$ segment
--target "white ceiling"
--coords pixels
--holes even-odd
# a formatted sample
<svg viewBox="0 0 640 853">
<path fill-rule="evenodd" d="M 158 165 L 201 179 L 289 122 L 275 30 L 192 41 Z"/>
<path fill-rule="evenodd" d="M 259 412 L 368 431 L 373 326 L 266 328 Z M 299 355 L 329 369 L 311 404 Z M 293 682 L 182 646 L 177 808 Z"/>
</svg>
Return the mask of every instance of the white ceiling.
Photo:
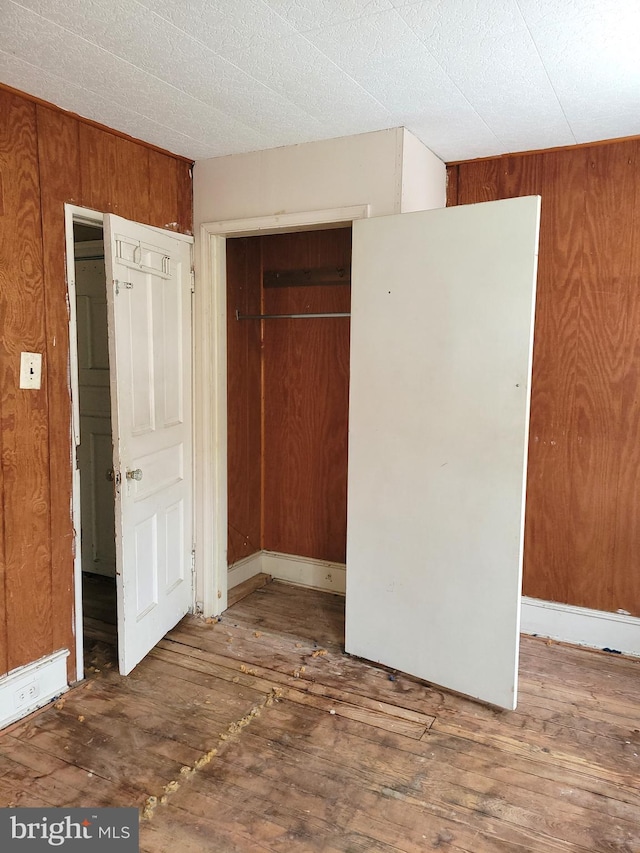
<svg viewBox="0 0 640 853">
<path fill-rule="evenodd" d="M 0 81 L 129 134 L 194 159 L 198 159 L 404 125 L 445 161 L 640 134 L 640 0 L 277 0 L 0 0 Z"/>
</svg>

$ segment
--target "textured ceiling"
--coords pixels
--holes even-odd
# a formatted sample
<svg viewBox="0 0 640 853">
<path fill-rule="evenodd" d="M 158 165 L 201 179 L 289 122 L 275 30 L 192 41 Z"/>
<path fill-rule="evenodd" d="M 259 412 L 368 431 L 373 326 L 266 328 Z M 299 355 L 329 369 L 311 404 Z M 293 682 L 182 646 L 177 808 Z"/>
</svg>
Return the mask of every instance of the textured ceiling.
<svg viewBox="0 0 640 853">
<path fill-rule="evenodd" d="M 194 159 L 272 147 L 404 125 L 445 161 L 640 134 L 640 0 L 301 0 L 0 0 L 0 81 L 129 134 Z"/>
</svg>

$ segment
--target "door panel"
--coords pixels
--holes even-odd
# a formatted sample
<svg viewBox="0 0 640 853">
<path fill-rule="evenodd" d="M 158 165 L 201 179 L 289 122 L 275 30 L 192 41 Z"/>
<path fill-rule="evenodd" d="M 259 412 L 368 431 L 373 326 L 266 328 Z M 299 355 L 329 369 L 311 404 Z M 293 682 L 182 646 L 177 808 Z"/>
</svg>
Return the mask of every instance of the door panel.
<svg viewBox="0 0 640 853">
<path fill-rule="evenodd" d="M 119 663 L 121 672 L 126 675 L 192 606 L 191 568 L 192 533 L 190 244 L 171 236 L 112 216 L 105 216 L 105 242 L 109 248 L 107 264 L 108 292 L 110 357 L 116 369 L 112 370 L 112 399 L 117 401 L 114 411 L 114 468 L 119 471 L 121 480 L 116 490 L 116 535 Z"/>
<path fill-rule="evenodd" d="M 539 198 L 518 199 L 357 221 L 353 230 L 352 306 L 347 551 L 346 651 L 509 709 L 516 705 L 525 476 L 539 205 Z"/>
</svg>

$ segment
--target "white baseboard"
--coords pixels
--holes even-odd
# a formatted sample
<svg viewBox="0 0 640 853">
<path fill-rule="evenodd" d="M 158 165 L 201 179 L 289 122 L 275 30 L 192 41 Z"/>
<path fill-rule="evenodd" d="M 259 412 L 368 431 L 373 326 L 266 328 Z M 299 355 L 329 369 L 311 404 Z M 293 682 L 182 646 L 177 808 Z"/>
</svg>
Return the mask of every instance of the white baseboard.
<svg viewBox="0 0 640 853">
<path fill-rule="evenodd" d="M 635 656 L 640 656 L 640 618 L 618 613 L 613 613 L 551 602 L 527 597 L 522 597 L 521 628 L 523 633 L 536 635 L 569 643 L 600 649 L 608 649 Z"/>
<path fill-rule="evenodd" d="M 275 579 L 283 580 L 300 585 L 344 594 L 346 590 L 346 568 L 344 564 L 331 562 L 267 551 L 262 551 L 262 571 L 270 575 Z"/>
<path fill-rule="evenodd" d="M 66 663 L 69 651 L 65 649 L 10 672 L 0 679 L 0 729 L 31 713 L 49 702 L 54 698 L 68 689 Z"/>
<path fill-rule="evenodd" d="M 600 611 L 531 598 L 522 597 L 521 631 L 526 634 L 532 634 L 568 643 L 600 649 L 605 648 L 640 657 L 640 619 L 623 614 Z M 277 579 L 300 585 L 344 594 L 346 589 L 346 566 L 341 564 L 274 552 L 262 551 L 240 561 L 229 569 L 229 589 L 263 571 Z"/>
<path fill-rule="evenodd" d="M 263 552 L 257 552 L 238 561 L 228 568 L 228 589 L 232 588 L 262 572 L 262 556 Z"/>
<path fill-rule="evenodd" d="M 229 589 L 262 572 L 271 575 L 274 579 L 281 580 L 300 585 L 344 594 L 346 589 L 346 568 L 343 564 L 269 551 L 261 551 L 236 563 L 229 568 L 228 585 Z"/>
</svg>

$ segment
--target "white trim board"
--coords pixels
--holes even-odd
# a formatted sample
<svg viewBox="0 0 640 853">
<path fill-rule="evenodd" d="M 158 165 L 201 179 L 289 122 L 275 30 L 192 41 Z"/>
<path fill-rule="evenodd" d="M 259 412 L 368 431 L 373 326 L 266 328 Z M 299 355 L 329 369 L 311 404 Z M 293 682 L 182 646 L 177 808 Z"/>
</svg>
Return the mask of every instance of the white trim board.
<svg viewBox="0 0 640 853">
<path fill-rule="evenodd" d="M 346 566 L 343 564 L 267 551 L 262 551 L 262 571 L 276 579 L 345 595 L 346 587 Z"/>
<path fill-rule="evenodd" d="M 630 655 L 640 657 L 640 618 L 634 617 L 624 614 L 601 611 L 526 597 L 522 598 L 521 631 L 526 634 L 532 634 L 564 642 L 600 649 L 608 649 Z"/>
<path fill-rule="evenodd" d="M 0 729 L 45 705 L 55 697 L 68 690 L 66 663 L 69 652 L 66 648 L 10 672 L 0 679 Z"/>
<path fill-rule="evenodd" d="M 640 658 L 640 618 L 623 614 L 600 611 L 531 598 L 522 597 L 521 632 L 596 649 L 609 649 Z M 230 589 L 262 572 L 270 575 L 275 579 L 341 594 L 346 592 L 346 565 L 342 564 L 268 551 L 261 551 L 241 560 L 228 569 L 228 585 Z"/>
<path fill-rule="evenodd" d="M 237 237 L 284 233 L 287 232 L 330 229 L 341 225 L 348 226 L 353 220 L 370 217 L 370 204 L 364 204 L 335 208 L 252 217 L 244 219 L 224 220 L 204 223 L 201 227 L 206 233 L 225 237 L 230 236 Z"/>
<path fill-rule="evenodd" d="M 228 590 L 233 588 L 259 574 L 263 571 L 262 566 L 262 552 L 257 552 L 238 561 L 228 568 Z"/>
<path fill-rule="evenodd" d="M 239 561 L 228 569 L 228 588 L 230 589 L 239 584 L 260 573 L 270 574 L 273 579 L 345 595 L 346 586 L 346 568 L 345 564 L 269 551 L 261 551 Z"/>
</svg>

